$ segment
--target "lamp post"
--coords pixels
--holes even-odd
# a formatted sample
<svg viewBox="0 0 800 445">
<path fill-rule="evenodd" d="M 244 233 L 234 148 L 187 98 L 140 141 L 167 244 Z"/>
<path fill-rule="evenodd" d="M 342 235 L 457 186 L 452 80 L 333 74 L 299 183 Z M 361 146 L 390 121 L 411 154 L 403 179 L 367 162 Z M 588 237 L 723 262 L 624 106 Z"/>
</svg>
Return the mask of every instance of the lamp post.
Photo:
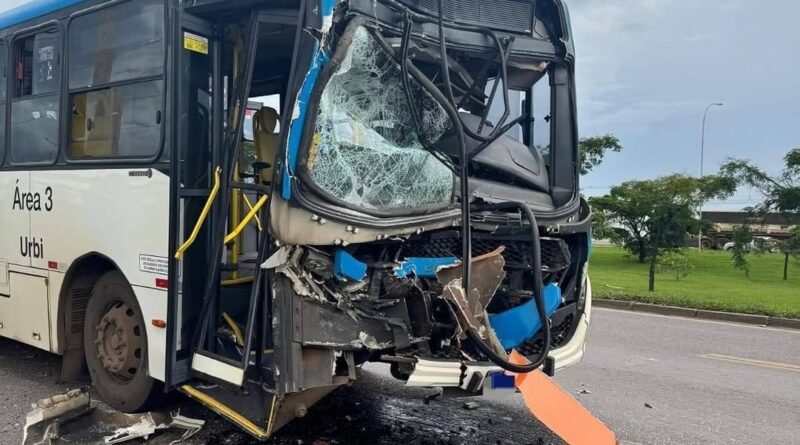
<svg viewBox="0 0 800 445">
<path fill-rule="evenodd" d="M 708 105 L 704 113 L 702 121 L 701 139 L 700 162 L 700 178 L 703 178 L 704 174 L 704 155 L 705 135 L 706 121 L 708 113 L 712 107 L 718 106 L 720 107 L 724 105 L 723 103 L 716 102 L 718 103 L 712 103 Z M 698 248 L 701 252 L 702 248 L 702 225 L 699 230 L 698 241 Z M 699 210 L 699 218 L 702 219 L 702 203 Z"/>
</svg>

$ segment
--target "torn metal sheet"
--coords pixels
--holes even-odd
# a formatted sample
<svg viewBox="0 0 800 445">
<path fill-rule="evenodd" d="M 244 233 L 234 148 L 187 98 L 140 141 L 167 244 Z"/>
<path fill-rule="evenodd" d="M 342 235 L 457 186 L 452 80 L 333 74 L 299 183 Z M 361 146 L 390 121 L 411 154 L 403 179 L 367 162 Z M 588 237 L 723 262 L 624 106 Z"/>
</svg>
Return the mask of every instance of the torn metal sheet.
<svg viewBox="0 0 800 445">
<path fill-rule="evenodd" d="M 456 315 L 460 326 L 465 331 L 472 328 L 501 356 L 506 356 L 506 352 L 489 324 L 486 308 L 504 279 L 506 274 L 504 270 L 505 261 L 502 255 L 504 247 L 500 246 L 496 251 L 472 258 L 472 273 L 469 292 L 465 291 L 462 284 L 462 268 L 458 266 L 440 269 L 437 274 L 439 282 L 444 285 L 443 296 L 457 307 Z"/>
<path fill-rule="evenodd" d="M 325 301 L 323 288 L 314 281 L 310 274 L 299 266 L 300 259 L 303 257 L 304 249 L 294 246 L 284 246 L 267 259 L 260 267 L 264 269 L 273 269 L 289 278 L 292 283 L 294 291 L 299 295 L 306 297 L 311 297 L 321 301 Z"/>
<path fill-rule="evenodd" d="M 56 434 L 58 430 L 56 420 L 61 418 L 84 414 L 91 409 L 89 393 L 84 389 L 76 389 L 66 393 L 39 400 L 32 405 L 32 410 L 27 415 L 23 438 L 23 444 L 29 444 L 44 443 Z"/>
<path fill-rule="evenodd" d="M 136 439 L 148 439 L 153 435 L 169 429 L 183 430 L 183 434 L 169 445 L 177 444 L 197 433 L 204 426 L 204 421 L 189 418 L 176 414 L 153 412 L 138 414 L 126 414 L 112 410 L 101 403 L 93 404 L 86 389 L 81 389 L 43 399 L 33 405 L 33 410 L 28 414 L 22 445 L 57 445 L 66 444 L 107 445 L 124 443 Z"/>
<path fill-rule="evenodd" d="M 390 342 L 383 343 L 379 343 L 373 335 L 366 333 L 368 332 L 360 331 L 358 340 L 353 340 L 352 344 L 357 347 L 364 347 L 370 350 L 383 350 L 391 348 L 394 344 Z"/>
<path fill-rule="evenodd" d="M 291 254 L 294 246 L 283 246 L 270 256 L 261 266 L 261 268 L 266 269 L 275 269 L 288 263 Z"/>
</svg>

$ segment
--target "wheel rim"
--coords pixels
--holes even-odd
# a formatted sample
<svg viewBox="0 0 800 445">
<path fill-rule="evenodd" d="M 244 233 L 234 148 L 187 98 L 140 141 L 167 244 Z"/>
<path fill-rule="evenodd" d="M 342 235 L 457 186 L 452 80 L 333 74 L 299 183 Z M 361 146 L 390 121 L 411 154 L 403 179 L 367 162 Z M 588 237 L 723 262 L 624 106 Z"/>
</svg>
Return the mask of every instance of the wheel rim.
<svg viewBox="0 0 800 445">
<path fill-rule="evenodd" d="M 125 382 L 130 381 L 138 373 L 142 363 L 143 329 L 139 322 L 140 318 L 135 311 L 123 302 L 115 302 L 110 305 L 104 313 L 96 327 L 96 337 L 95 342 L 98 352 L 98 358 L 106 372 L 118 380 Z"/>
</svg>

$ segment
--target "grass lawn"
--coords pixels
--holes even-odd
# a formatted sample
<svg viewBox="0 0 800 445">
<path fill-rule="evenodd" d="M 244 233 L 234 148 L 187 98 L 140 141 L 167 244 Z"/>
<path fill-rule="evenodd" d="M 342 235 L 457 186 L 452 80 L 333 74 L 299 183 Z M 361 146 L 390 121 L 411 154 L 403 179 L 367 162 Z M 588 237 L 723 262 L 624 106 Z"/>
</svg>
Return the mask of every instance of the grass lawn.
<svg viewBox="0 0 800 445">
<path fill-rule="evenodd" d="M 672 273 L 656 273 L 655 292 L 648 292 L 648 264 L 641 264 L 620 248 L 593 246 L 590 262 L 590 272 L 594 297 L 629 300 L 695 308 L 796 318 L 800 318 L 800 268 L 794 258 L 790 259 L 789 280 L 783 281 L 783 256 L 778 254 L 748 255 L 751 266 L 750 278 L 745 277 L 744 272 L 733 268 L 730 253 L 718 251 L 698 252 L 695 248 L 684 251 L 694 268 L 689 276 L 678 281 Z"/>
</svg>

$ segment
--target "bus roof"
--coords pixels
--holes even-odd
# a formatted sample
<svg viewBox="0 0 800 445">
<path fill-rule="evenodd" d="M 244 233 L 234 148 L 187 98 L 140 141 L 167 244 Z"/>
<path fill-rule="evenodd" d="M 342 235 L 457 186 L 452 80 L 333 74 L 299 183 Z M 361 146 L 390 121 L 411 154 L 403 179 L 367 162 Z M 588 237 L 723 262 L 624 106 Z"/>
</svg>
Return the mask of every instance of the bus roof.
<svg viewBox="0 0 800 445">
<path fill-rule="evenodd" d="M 0 14 L 0 30 L 14 26 L 68 7 L 84 2 L 85 0 L 32 0 L 28 2 Z"/>
</svg>

